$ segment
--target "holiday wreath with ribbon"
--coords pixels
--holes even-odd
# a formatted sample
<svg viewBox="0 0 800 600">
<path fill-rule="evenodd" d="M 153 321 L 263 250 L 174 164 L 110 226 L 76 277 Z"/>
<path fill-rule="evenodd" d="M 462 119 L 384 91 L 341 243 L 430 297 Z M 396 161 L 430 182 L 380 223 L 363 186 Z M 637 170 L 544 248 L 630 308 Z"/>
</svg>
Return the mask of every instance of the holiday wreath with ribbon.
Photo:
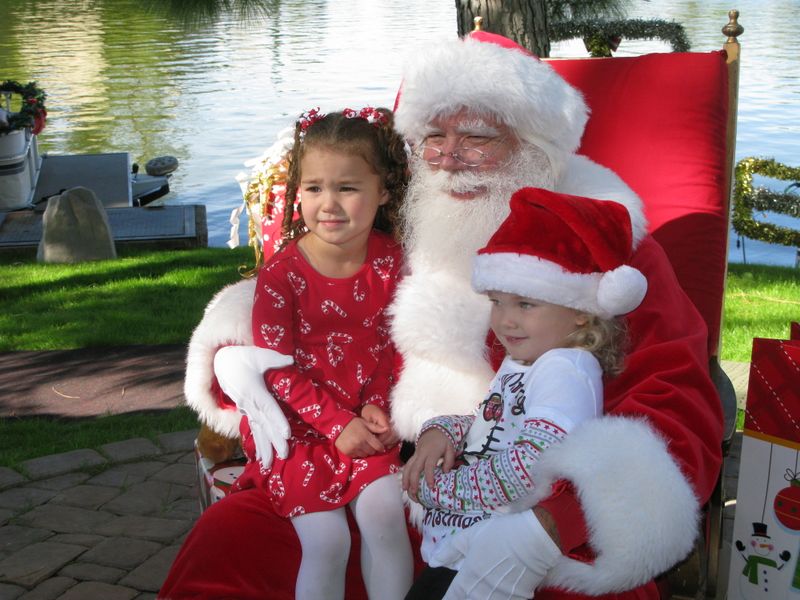
<svg viewBox="0 0 800 600">
<path fill-rule="evenodd" d="M 38 134 L 44 129 L 47 113 L 45 107 L 46 94 L 33 81 L 25 84 L 10 80 L 6 80 L 0 86 L 0 93 L 20 95 L 22 99 L 21 106 L 18 112 L 6 112 L 5 116 L 0 115 L 0 134 L 6 134 L 19 129 L 31 128 L 33 134 Z"/>
</svg>

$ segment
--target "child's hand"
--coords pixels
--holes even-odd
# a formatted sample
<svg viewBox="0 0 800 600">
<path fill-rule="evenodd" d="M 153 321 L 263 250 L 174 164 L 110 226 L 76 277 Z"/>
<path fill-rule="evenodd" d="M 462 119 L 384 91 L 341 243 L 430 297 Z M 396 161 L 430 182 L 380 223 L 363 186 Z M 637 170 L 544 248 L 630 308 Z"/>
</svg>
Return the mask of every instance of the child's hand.
<svg viewBox="0 0 800 600">
<path fill-rule="evenodd" d="M 367 421 L 360 417 L 355 417 L 344 428 L 335 441 L 336 448 L 342 453 L 355 458 L 361 458 L 385 451 L 384 445 L 379 441 L 372 429 L 382 429 L 376 425 Z"/>
<path fill-rule="evenodd" d="M 417 442 L 415 452 L 403 468 L 403 489 L 407 491 L 410 498 L 416 502 L 419 487 L 421 474 L 424 472 L 425 479 L 429 487 L 434 487 L 434 468 L 442 461 L 441 468 L 444 473 L 448 472 L 453 468 L 455 461 L 455 449 L 450 442 L 449 438 L 442 432 L 433 427 L 421 435 Z"/>
<path fill-rule="evenodd" d="M 382 409 L 375 405 L 367 404 L 361 408 L 361 417 L 366 421 L 376 426 L 375 428 L 371 428 L 371 431 L 376 434 L 378 439 L 386 448 L 390 448 L 396 445 L 400 441 L 400 437 L 393 428 L 389 417 Z"/>
</svg>

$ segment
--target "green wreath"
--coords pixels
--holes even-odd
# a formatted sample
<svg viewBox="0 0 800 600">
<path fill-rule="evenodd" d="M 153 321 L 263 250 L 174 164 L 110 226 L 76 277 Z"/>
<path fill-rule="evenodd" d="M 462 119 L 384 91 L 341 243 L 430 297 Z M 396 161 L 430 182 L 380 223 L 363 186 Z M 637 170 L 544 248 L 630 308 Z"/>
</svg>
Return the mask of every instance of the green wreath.
<svg viewBox="0 0 800 600">
<path fill-rule="evenodd" d="M 754 189 L 752 180 L 754 173 L 767 177 L 793 182 L 800 182 L 800 169 L 786 166 L 772 159 L 749 157 L 738 161 L 735 170 L 735 184 L 732 223 L 734 230 L 740 235 L 769 243 L 795 247 L 800 247 L 800 231 L 786 227 L 756 221 L 753 217 L 753 211 L 770 211 L 800 218 L 800 197 L 795 193 L 789 193 L 789 189 L 796 187 L 796 183 L 790 184 L 783 193 L 775 192 L 759 187 Z"/>
<path fill-rule="evenodd" d="M 20 129 L 31 128 L 34 134 L 38 134 L 44 127 L 47 113 L 45 107 L 46 94 L 33 81 L 25 84 L 10 80 L 6 80 L 0 86 L 0 92 L 8 92 L 19 95 L 23 98 L 19 112 L 10 112 L 7 117 L 7 125 L 0 124 L 0 135 Z"/>
</svg>

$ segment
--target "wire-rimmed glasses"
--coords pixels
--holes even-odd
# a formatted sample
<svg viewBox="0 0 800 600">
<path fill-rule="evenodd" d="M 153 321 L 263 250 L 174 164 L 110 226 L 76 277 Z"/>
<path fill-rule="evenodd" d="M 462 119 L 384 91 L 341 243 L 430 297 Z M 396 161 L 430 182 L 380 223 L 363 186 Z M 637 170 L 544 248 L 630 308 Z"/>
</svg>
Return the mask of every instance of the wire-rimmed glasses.
<svg viewBox="0 0 800 600">
<path fill-rule="evenodd" d="M 450 152 L 443 152 L 441 148 L 423 143 L 419 150 L 420 156 L 428 163 L 435 166 L 441 164 L 445 157 L 450 157 L 464 165 L 470 167 L 477 167 L 482 165 L 491 154 L 490 152 L 482 150 L 477 147 L 461 146 Z M 483 147 L 500 142 L 504 138 L 495 138 L 484 144 Z"/>
</svg>

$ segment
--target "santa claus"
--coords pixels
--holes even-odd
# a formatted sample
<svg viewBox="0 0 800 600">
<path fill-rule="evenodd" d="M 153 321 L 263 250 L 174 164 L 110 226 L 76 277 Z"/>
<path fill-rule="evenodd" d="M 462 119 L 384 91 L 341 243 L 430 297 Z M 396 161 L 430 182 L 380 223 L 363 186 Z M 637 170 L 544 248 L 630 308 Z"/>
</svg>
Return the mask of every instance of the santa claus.
<svg viewBox="0 0 800 600">
<path fill-rule="evenodd" d="M 631 265 L 646 275 L 650 287 L 642 305 L 626 317 L 631 345 L 623 373 L 605 382 L 604 416 L 580 427 L 537 464 L 538 495 L 530 501 L 532 509 L 494 519 L 495 527 L 482 529 L 465 550 L 463 565 L 449 590 L 447 598 L 526 598 L 525 589 L 537 588 L 536 598 L 613 594 L 618 598 L 657 598 L 654 579 L 688 554 L 698 533 L 698 511 L 712 492 L 721 464 L 722 418 L 719 399 L 707 373 L 706 325 L 678 284 L 663 250 L 649 235 L 639 198 L 611 171 L 576 153 L 589 114 L 582 97 L 547 65 L 505 38 L 479 31 L 469 37 L 417 52 L 405 72 L 396 110 L 396 124 L 414 149 L 412 179 L 400 229 L 409 268 L 391 307 L 393 339 L 403 360 L 392 398 L 392 419 L 401 437 L 412 442 L 424 420 L 440 414 L 469 413 L 481 399 L 501 358 L 501 347 L 489 337 L 489 303 L 470 288 L 471 261 L 508 213 L 508 200 L 519 187 L 534 186 L 580 196 L 614 200 L 629 208 L 636 247 Z M 212 506 L 201 518 L 179 554 L 161 593 L 164 598 L 204 597 L 269 598 L 291 597 L 298 545 L 291 528 L 273 515 L 253 490 L 243 490 Z M 236 434 L 240 414 L 214 391 L 216 383 L 211 367 L 220 346 L 248 345 L 252 284 L 246 281 L 222 292 L 210 305 L 189 346 L 186 395 L 206 423 L 221 433 Z M 255 413 L 261 432 L 261 456 L 268 459 L 273 448 L 282 453 L 286 429 L 265 391 L 261 375 L 272 359 L 262 350 L 240 346 L 217 362 L 217 376 L 237 402 Z M 563 553 L 541 561 L 541 549 L 555 541 Z"/>
</svg>

